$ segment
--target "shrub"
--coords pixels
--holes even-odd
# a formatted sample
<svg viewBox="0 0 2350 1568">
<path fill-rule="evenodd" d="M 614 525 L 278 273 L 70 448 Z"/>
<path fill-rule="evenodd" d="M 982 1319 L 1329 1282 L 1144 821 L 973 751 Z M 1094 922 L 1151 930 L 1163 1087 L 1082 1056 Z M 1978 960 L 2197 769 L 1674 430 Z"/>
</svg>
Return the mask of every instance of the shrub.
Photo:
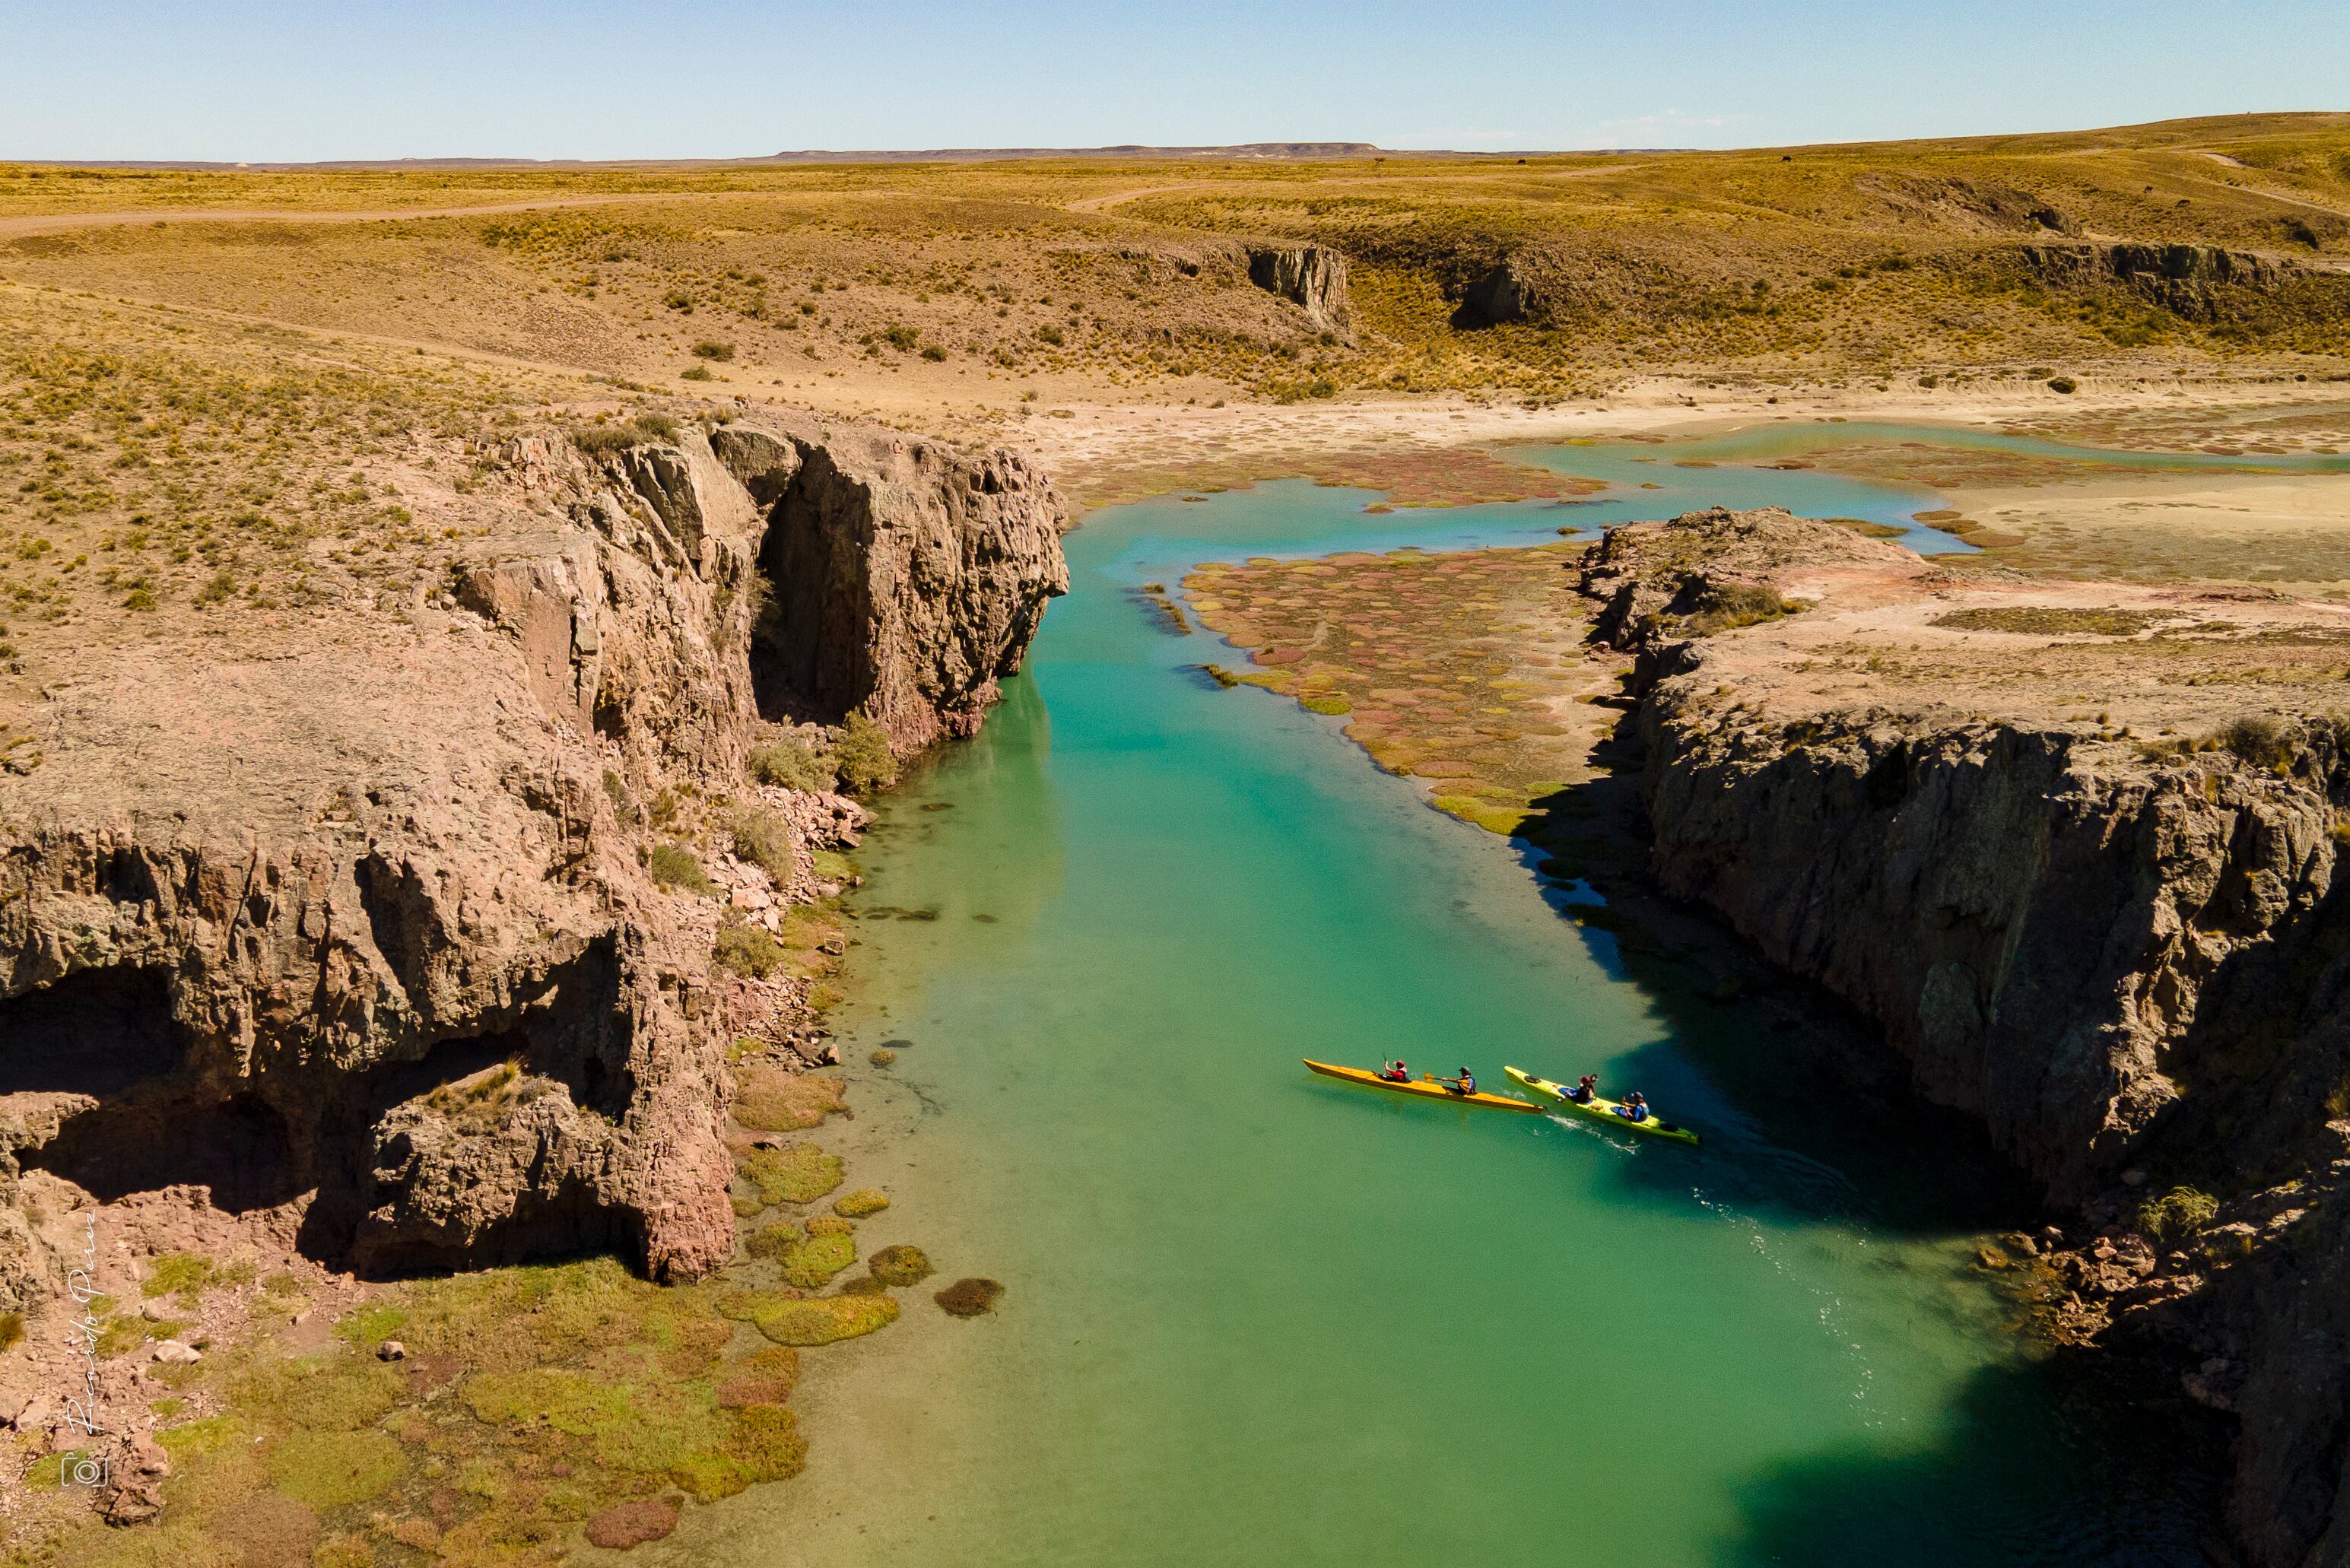
<svg viewBox="0 0 2350 1568">
<path fill-rule="evenodd" d="M 217 572 L 194 597 L 194 602 L 200 606 L 207 606 L 224 601 L 235 592 L 235 583 L 233 574 L 225 567 Z"/>
<path fill-rule="evenodd" d="M 694 307 L 693 296 L 684 288 L 676 288 L 669 291 L 662 296 L 662 304 L 668 308 L 683 313 L 691 313 Z"/>
<path fill-rule="evenodd" d="M 2245 761 L 2258 766 L 2279 770 L 2289 768 L 2293 757 L 2293 737 L 2287 725 L 2274 715 L 2262 714 L 2238 718 L 2215 736 L 2219 744 Z"/>
<path fill-rule="evenodd" d="M 915 328 L 900 324 L 894 324 L 883 329 L 879 335 L 881 339 L 900 351 L 911 351 L 919 341 L 919 333 Z"/>
<path fill-rule="evenodd" d="M 788 735 L 753 750 L 749 759 L 749 773 L 760 783 L 784 788 L 813 792 L 832 790 L 837 782 L 833 761 L 828 754 L 818 753 L 795 736 Z"/>
<path fill-rule="evenodd" d="M 1057 326 L 1047 324 L 1037 327 L 1035 335 L 1040 340 L 1049 345 L 1058 347 L 1064 345 L 1066 341 L 1065 335 Z"/>
<path fill-rule="evenodd" d="M 2049 379 L 2045 384 L 2053 390 L 2060 394 L 2070 394 L 2077 390 L 2077 382 L 2072 378 L 2064 376 L 2058 376 Z"/>
<path fill-rule="evenodd" d="M 2189 1238 L 2207 1228 L 2216 1216 L 2219 1207 L 2215 1198 L 2183 1185 L 2142 1205 L 2138 1216 L 2140 1228 L 2158 1242 L 2167 1244 Z"/>
<path fill-rule="evenodd" d="M 942 362 L 948 358 L 947 352 L 942 347 L 936 345 L 927 345 L 920 349 L 920 357 L 927 361 Z"/>
<path fill-rule="evenodd" d="M 834 754 L 842 790 L 853 795 L 867 795 L 889 787 L 898 781 L 898 764 L 885 732 L 862 711 L 850 713 L 843 724 L 835 742 Z"/>
<path fill-rule="evenodd" d="M 712 373 L 705 365 L 696 364 L 681 372 L 681 379 L 696 381 L 707 381 L 714 379 Z"/>
<path fill-rule="evenodd" d="M 733 972 L 749 978 L 764 980 L 783 963 L 784 950 L 765 930 L 752 925 L 731 925 L 719 930 L 712 949 L 714 961 Z"/>
<path fill-rule="evenodd" d="M 664 888 L 680 888 L 704 896 L 713 895 L 717 890 L 699 860 L 682 845 L 664 843 L 653 846 L 647 856 L 646 868 L 656 883 Z"/>
<path fill-rule="evenodd" d="M 731 361 L 734 357 L 735 349 L 732 344 L 712 339 L 702 339 L 694 343 L 691 348 L 692 355 L 701 358 L 723 362 Z"/>
<path fill-rule="evenodd" d="M 141 587 L 131 590 L 122 601 L 122 607 L 134 611 L 148 611 L 156 608 L 158 600 L 151 589 Z"/>
<path fill-rule="evenodd" d="M 19 1312 L 0 1314 L 0 1353 L 12 1348 L 25 1338 L 25 1329 L 23 1314 Z"/>
<path fill-rule="evenodd" d="M 729 821 L 733 849 L 738 857 L 762 868 L 779 887 L 788 882 L 794 874 L 795 844 L 788 824 L 777 814 L 752 806 L 736 808 Z"/>
<path fill-rule="evenodd" d="M 1766 585 L 1729 583 L 1708 585 L 1701 595 L 1697 610 L 1684 623 L 1684 629 L 1691 636 L 1705 636 L 1782 617 L 1801 607 L 1784 598 L 1776 588 Z"/>
</svg>

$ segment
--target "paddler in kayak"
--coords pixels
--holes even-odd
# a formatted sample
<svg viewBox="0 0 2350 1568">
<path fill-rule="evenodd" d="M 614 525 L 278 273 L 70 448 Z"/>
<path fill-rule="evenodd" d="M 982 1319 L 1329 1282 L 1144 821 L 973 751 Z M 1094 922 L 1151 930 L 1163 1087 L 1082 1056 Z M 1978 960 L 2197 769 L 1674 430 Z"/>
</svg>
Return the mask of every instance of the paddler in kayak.
<svg viewBox="0 0 2350 1568">
<path fill-rule="evenodd" d="M 1618 1113 L 1627 1119 L 1636 1122 L 1646 1122 L 1650 1113 L 1644 1097 L 1640 1093 L 1635 1091 L 1627 1095 Z"/>
<path fill-rule="evenodd" d="M 1581 1076 L 1575 1089 L 1565 1096 L 1571 1102 L 1580 1105 L 1591 1105 L 1596 1098 L 1596 1075 L 1587 1074 Z"/>
<path fill-rule="evenodd" d="M 1400 1058 L 1390 1064 L 1384 1063 L 1378 1075 L 1383 1081 L 1398 1083 L 1408 1083 L 1411 1081 L 1406 1063 Z"/>
<path fill-rule="evenodd" d="M 1457 1077 L 1451 1078 L 1436 1077 L 1435 1081 L 1444 1084 L 1455 1094 L 1465 1096 L 1476 1094 L 1476 1080 L 1468 1066 L 1462 1065 Z"/>
</svg>

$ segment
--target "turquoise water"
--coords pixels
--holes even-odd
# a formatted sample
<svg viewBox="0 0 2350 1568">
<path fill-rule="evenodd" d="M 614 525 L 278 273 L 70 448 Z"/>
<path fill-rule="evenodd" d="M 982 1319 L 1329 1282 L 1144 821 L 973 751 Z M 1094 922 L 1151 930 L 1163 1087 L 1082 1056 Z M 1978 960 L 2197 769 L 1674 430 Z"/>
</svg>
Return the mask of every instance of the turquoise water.
<svg viewBox="0 0 2350 1568">
<path fill-rule="evenodd" d="M 1561 526 L 1720 502 L 1904 520 L 1919 493 L 1805 472 L 1634 469 L 1635 451 L 1573 448 L 1562 466 L 1669 485 L 1580 506 L 1516 505 L 1366 517 L 1367 494 L 1289 483 L 1101 513 L 1068 541 L 1073 583 L 979 741 L 948 752 L 891 804 L 864 855 L 859 993 L 841 1015 L 860 1119 L 845 1133 L 854 1178 L 893 1192 L 861 1244 L 923 1243 L 943 1271 L 1003 1281 L 1000 1312 L 960 1323 L 910 1292 L 906 1320 L 875 1338 L 813 1354 L 798 1403 L 817 1445 L 807 1477 L 693 1515 L 664 1551 L 678 1560 L 888 1564 L 1618 1564 L 2186 1563 L 2184 1504 L 2118 1465 L 2095 1403 L 2067 1393 L 2001 1328 L 2006 1311 L 1966 1269 L 1980 1229 L 2026 1218 L 1967 1166 L 1938 1169 L 1910 1130 L 1824 1139 L 1817 1101 L 1779 1093 L 1762 1009 L 1706 1006 L 1627 974 L 1608 937 L 1562 922 L 1509 844 L 1426 809 L 1411 784 L 1377 773 L 1332 724 L 1256 690 L 1219 691 L 1189 670 L 1224 645 L 1164 628 L 1130 591 L 1207 558 L 1544 539 Z M 1558 1078 L 1591 1070 L 1705 1130 L 1703 1151 L 1646 1145 L 1555 1120 L 1400 1101 L 1307 1075 L 1301 1056 L 1366 1064 L 1394 1056 L 1501 1083 L 1505 1061 Z"/>
</svg>

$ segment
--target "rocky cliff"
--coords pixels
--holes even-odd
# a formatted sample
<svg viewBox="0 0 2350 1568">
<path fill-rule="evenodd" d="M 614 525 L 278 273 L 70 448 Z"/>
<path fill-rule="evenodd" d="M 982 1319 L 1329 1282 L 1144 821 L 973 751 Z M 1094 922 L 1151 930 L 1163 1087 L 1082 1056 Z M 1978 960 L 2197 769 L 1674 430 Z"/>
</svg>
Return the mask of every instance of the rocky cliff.
<svg viewBox="0 0 2350 1568">
<path fill-rule="evenodd" d="M 1254 286 L 1301 306 L 1311 327 L 1352 341 L 1354 318 L 1345 255 L 1328 246 L 1308 245 L 1250 247 L 1247 253 L 1248 275 Z"/>
<path fill-rule="evenodd" d="M 584 1249 L 616 1251 L 657 1278 L 694 1277 L 733 1251 L 708 900 L 657 885 L 639 863 L 651 803 L 732 792 L 763 719 L 871 714 L 902 748 L 970 731 L 1064 582 L 1053 491 L 1010 454 L 957 452 L 884 431 L 721 428 L 665 434 L 525 435 L 484 454 L 480 541 L 441 587 L 393 607 L 353 603 L 299 628 L 162 644 L 47 691 L 36 766 L 0 778 L 0 1298 L 18 1305 L 57 1288 L 64 1266 L 36 1214 L 155 1194 L 251 1218 L 310 1255 L 372 1273 L 459 1267 Z"/>
<path fill-rule="evenodd" d="M 2084 1224 L 2056 1268 L 2074 1338 L 2152 1345 L 2182 1367 L 2188 1393 L 2240 1420 L 2233 1524 L 2247 1561 L 2266 1567 L 2343 1560 L 2350 1364 L 2350 1232 L 2336 1191 L 2350 1162 L 2350 729 L 2296 673 L 2267 691 L 2247 683 L 2239 640 L 2319 649 L 2316 669 L 2350 633 L 2325 607 L 2203 596 L 2258 622 L 2205 621 L 2190 595 L 2169 623 L 2157 598 L 2116 607 L 2110 586 L 2073 585 L 2106 604 L 1981 603 L 1981 592 L 1898 548 L 1780 513 L 1711 513 L 1613 530 L 1582 567 L 1600 639 L 1637 654 L 1638 726 L 1658 882 L 1716 911 L 1765 955 L 1847 1000 L 1875 1023 L 1927 1096 L 1969 1111 Z M 2033 708 L 2031 681 L 2046 674 L 2069 703 L 2135 704 L 2139 718 Z M 2228 684 L 2204 698 L 2192 638 L 2205 636 Z M 1921 667 L 1911 656 L 1969 634 L 1989 645 Z M 2140 691 L 2128 661 L 2140 639 L 2165 679 Z"/>
</svg>

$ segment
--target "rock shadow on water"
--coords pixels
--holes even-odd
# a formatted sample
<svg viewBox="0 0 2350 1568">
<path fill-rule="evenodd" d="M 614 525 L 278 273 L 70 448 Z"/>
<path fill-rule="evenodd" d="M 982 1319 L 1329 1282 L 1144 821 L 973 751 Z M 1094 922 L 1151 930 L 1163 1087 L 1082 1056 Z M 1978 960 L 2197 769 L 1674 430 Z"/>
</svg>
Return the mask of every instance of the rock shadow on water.
<svg viewBox="0 0 2350 1568">
<path fill-rule="evenodd" d="M 1954 1395 L 1946 1430 L 1928 1446 L 1898 1454 L 1840 1447 L 1787 1460 L 1756 1473 L 1737 1492 L 1742 1525 L 1717 1557 L 1721 1568 L 1881 1568 L 1887 1564 L 2071 1568 L 2204 1568 L 2214 1560 L 2202 1546 L 2217 1517 L 2224 1448 L 2214 1419 L 2178 1397 L 2062 1354 L 1981 1368 Z"/>
</svg>

